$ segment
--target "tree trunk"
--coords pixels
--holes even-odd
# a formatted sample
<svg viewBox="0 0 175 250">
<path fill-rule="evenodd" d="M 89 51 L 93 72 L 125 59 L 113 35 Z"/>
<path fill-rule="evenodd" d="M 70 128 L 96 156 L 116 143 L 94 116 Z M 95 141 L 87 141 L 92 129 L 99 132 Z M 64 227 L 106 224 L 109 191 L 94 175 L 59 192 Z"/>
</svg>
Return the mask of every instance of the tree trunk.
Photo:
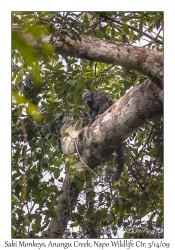
<svg viewBox="0 0 175 250">
<path fill-rule="evenodd" d="M 79 162 L 76 167 L 81 167 L 85 164 L 92 169 L 104 161 L 115 150 L 113 149 L 134 132 L 133 131 L 142 125 L 149 119 L 157 115 L 162 114 L 163 110 L 163 91 L 148 79 L 146 82 L 134 88 L 113 104 L 108 110 L 98 117 L 98 119 L 88 128 L 83 129 L 84 132 L 82 141 L 79 140 L 77 136 L 79 132 L 72 124 L 62 129 L 62 133 L 65 131 L 69 132 L 70 136 L 63 139 L 62 142 L 63 151 L 67 153 L 73 151 L 79 155 Z M 52 218 L 47 233 L 49 238 L 53 238 L 55 235 L 61 237 L 65 230 L 68 222 L 71 218 L 71 213 L 75 206 L 80 192 L 76 186 L 76 177 L 72 182 L 66 175 L 62 188 L 63 192 L 58 199 L 59 203 L 56 208 L 57 218 Z"/>
<path fill-rule="evenodd" d="M 64 35 L 60 33 L 53 41 L 57 52 L 64 54 L 87 59 L 93 61 L 98 61 L 137 70 L 150 77 L 147 81 L 142 84 L 135 87 L 112 105 L 108 110 L 98 117 L 98 119 L 88 128 L 83 128 L 82 141 L 78 137 L 79 129 L 70 121 L 66 121 L 65 125 L 62 129 L 62 133 L 68 132 L 70 136 L 62 138 L 62 148 L 64 153 L 75 152 L 78 156 L 78 163 L 76 169 L 86 165 L 92 169 L 101 163 L 105 161 L 118 145 L 149 119 L 163 113 L 163 92 L 161 89 L 163 85 L 163 53 L 145 48 L 130 45 L 122 43 L 114 43 L 107 40 L 95 38 L 94 37 L 82 35 L 75 39 L 72 35 Z M 80 191 L 76 187 L 76 176 L 72 182 L 66 175 L 62 188 L 63 192 L 58 198 L 59 203 L 55 209 L 58 218 L 52 218 L 47 232 L 48 238 L 61 237 L 65 230 L 68 222 L 71 218 L 71 214 L 76 204 Z M 30 42 L 30 44 L 39 46 L 39 42 L 33 41 L 28 35 L 22 34 L 23 38 Z M 43 37 L 42 42 L 49 42 L 48 37 Z"/>
</svg>

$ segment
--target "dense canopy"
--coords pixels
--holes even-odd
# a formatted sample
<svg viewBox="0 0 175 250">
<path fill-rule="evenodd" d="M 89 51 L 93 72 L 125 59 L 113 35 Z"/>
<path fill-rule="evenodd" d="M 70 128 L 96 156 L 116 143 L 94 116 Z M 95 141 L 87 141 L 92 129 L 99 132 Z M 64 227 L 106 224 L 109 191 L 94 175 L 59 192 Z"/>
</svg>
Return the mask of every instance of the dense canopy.
<svg viewBox="0 0 175 250">
<path fill-rule="evenodd" d="M 12 19 L 12 238 L 115 238 L 119 237 L 130 238 L 163 238 L 163 232 L 163 91 L 163 12 L 158 12 L 12 12 Z M 88 123 L 88 112 L 81 96 L 88 89 L 103 93 L 116 100 L 111 110 L 107 111 L 98 118 L 90 128 L 86 127 Z M 119 182 L 115 182 L 115 147 L 123 141 L 124 145 L 125 159 L 125 166 L 123 174 Z M 86 126 L 85 141 L 79 143 L 77 134 Z"/>
</svg>

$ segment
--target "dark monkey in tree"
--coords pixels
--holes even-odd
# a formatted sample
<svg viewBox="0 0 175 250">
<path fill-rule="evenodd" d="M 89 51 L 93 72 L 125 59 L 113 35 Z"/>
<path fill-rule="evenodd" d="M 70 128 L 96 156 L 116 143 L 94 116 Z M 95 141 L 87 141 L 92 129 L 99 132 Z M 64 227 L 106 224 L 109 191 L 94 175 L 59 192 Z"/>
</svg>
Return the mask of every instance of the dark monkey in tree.
<svg viewBox="0 0 175 250">
<path fill-rule="evenodd" d="M 88 90 L 90 91 L 85 92 L 82 96 L 83 101 L 88 105 L 89 113 L 89 126 L 94 122 L 98 115 L 99 115 L 105 112 L 109 107 L 113 105 L 115 101 L 113 100 L 109 97 L 99 92 L 95 92 Z"/>
<path fill-rule="evenodd" d="M 82 95 L 82 97 L 83 101 L 87 104 L 89 112 L 89 121 L 90 119 L 88 126 L 92 126 L 90 125 L 94 122 L 98 115 L 102 114 L 103 113 L 111 106 L 116 102 L 109 97 L 99 92 L 94 92 L 90 90 L 86 92 Z M 116 164 L 116 171 L 115 180 L 117 181 L 119 180 L 122 173 L 123 172 L 124 162 L 123 144 L 121 143 L 117 149 L 116 150 L 116 157 L 117 155 Z M 80 139 L 81 137 L 81 133 L 80 131 L 79 138 Z"/>
</svg>

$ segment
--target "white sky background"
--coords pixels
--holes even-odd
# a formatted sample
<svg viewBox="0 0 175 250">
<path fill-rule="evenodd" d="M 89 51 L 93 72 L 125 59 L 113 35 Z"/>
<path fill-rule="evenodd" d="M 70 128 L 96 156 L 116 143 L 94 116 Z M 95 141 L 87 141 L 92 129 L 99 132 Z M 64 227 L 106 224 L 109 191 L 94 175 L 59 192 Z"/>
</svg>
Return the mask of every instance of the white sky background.
<svg viewBox="0 0 175 250">
<path fill-rule="evenodd" d="M 0 165 L 1 169 L 0 190 L 0 200 L 1 204 L 0 209 L 0 219 L 1 223 L 0 230 L 0 249 L 7 249 L 4 244 L 5 240 L 11 241 L 11 11 L 47 11 L 95 11 L 93 10 L 104 11 L 164 11 L 164 34 L 165 50 L 164 54 L 165 86 L 164 98 L 165 102 L 164 109 L 164 184 L 164 203 L 165 219 L 164 238 L 163 242 L 170 243 L 170 249 L 175 249 L 174 231 L 175 225 L 174 211 L 175 203 L 174 187 L 175 179 L 175 162 L 174 158 L 175 152 L 175 110 L 175 82 L 174 78 L 175 67 L 174 63 L 175 57 L 175 47 L 174 43 L 175 33 L 174 29 L 175 23 L 175 10 L 174 5 L 175 1 L 171 0 L 167 1 L 154 1 L 150 0 L 144 1 L 133 0 L 117 1 L 112 0 L 104 1 L 94 1 L 90 0 L 86 1 L 77 1 L 73 0 L 63 1 L 56 1 L 52 0 L 48 1 L 43 1 L 29 0 L 31 1 L 13 0 L 11 1 L 7 0 L 1 2 L 1 7 L 0 22 L 1 26 L 0 47 L 0 77 L 1 81 L 0 98 L 0 113 L 1 117 L 0 134 L 1 141 L 0 146 Z M 35 242 L 43 242 L 45 241 L 40 239 Z M 103 242 L 108 242 L 106 238 Z M 148 240 L 142 240 L 145 242 Z M 29 249 L 27 246 L 25 249 Z M 30 240 L 25 241 L 30 242 Z"/>
</svg>

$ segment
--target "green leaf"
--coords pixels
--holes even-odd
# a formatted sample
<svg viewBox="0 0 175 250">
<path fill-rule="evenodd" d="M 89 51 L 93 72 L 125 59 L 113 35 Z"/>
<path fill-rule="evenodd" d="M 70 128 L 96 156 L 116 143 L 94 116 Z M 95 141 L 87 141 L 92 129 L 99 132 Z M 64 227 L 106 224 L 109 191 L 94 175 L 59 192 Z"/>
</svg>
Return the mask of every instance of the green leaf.
<svg viewBox="0 0 175 250">
<path fill-rule="evenodd" d="M 99 200 L 101 203 L 104 197 L 105 199 L 105 196 L 102 192 L 99 196 Z"/>
<path fill-rule="evenodd" d="M 93 188 L 92 187 L 88 187 L 86 190 L 86 192 L 94 191 L 93 190 Z"/>
<path fill-rule="evenodd" d="M 17 49 L 23 56 L 24 60 L 27 60 L 31 67 L 33 64 L 31 57 L 30 56 L 30 59 L 28 55 L 32 55 L 33 54 L 33 50 L 31 46 L 27 43 L 17 31 L 12 30 L 12 47 L 13 49 Z"/>
<path fill-rule="evenodd" d="M 12 180 L 13 182 L 16 178 L 21 176 L 21 173 L 14 173 L 12 176 Z"/>
<path fill-rule="evenodd" d="M 33 181 L 33 180 L 35 176 L 35 174 L 31 173 L 29 174 L 27 174 L 28 181 L 29 179 Z"/>
<path fill-rule="evenodd" d="M 51 124 L 54 120 L 55 119 L 53 115 L 47 115 L 45 119 L 46 119 L 46 123 L 47 123 Z"/>
<path fill-rule="evenodd" d="M 83 87 L 85 83 L 85 79 L 82 77 L 81 77 L 78 82 L 77 84 L 77 88 L 78 90 L 82 88 Z"/>
<path fill-rule="evenodd" d="M 99 209 L 96 213 L 97 218 L 98 218 L 101 222 L 103 218 L 103 214 Z"/>
<path fill-rule="evenodd" d="M 57 217 L 56 213 L 54 209 L 50 209 L 49 212 L 49 216 L 53 218 L 57 218 Z"/>
<path fill-rule="evenodd" d="M 75 222 L 71 224 L 70 223 L 70 227 L 75 227 L 79 226 L 79 223 Z"/>
<path fill-rule="evenodd" d="M 56 119 L 60 118 L 60 116 L 64 113 L 61 113 L 57 112 L 56 114 L 55 112 L 55 117 Z"/>
<path fill-rule="evenodd" d="M 38 176 L 35 176 L 33 182 L 33 187 L 37 188 L 39 183 L 39 179 Z"/>
<path fill-rule="evenodd" d="M 143 216 L 146 214 L 147 206 L 146 202 L 142 202 L 141 207 L 139 209 L 139 213 L 142 217 Z"/>
<path fill-rule="evenodd" d="M 161 216 L 158 216 L 157 221 L 156 221 L 158 225 L 163 225 L 163 220 Z"/>
<path fill-rule="evenodd" d="M 120 189 L 120 194 L 122 197 L 126 197 L 126 190 L 122 189 Z"/>
<path fill-rule="evenodd" d="M 123 23 L 122 22 L 122 27 L 125 33 L 128 34 L 129 34 L 129 30 L 127 24 Z"/>
<path fill-rule="evenodd" d="M 79 215 L 83 215 L 85 210 L 85 205 L 81 205 L 79 208 Z"/>
<path fill-rule="evenodd" d="M 18 183 L 15 187 L 15 194 L 18 198 L 19 196 L 20 191 L 21 193 L 22 188 Z"/>
<path fill-rule="evenodd" d="M 65 191 L 61 190 L 59 192 L 58 190 L 56 194 L 57 194 L 58 197 L 60 195 Z"/>
<path fill-rule="evenodd" d="M 68 132 L 64 132 L 62 136 L 63 137 L 68 137 L 69 135 L 69 133 Z"/>
<path fill-rule="evenodd" d="M 35 188 L 35 190 L 38 186 L 39 182 L 39 179 L 36 175 L 33 180 L 29 179 L 28 181 L 28 185 L 31 187 Z"/>
<path fill-rule="evenodd" d="M 68 162 L 65 164 L 65 168 L 66 174 L 69 174 L 70 170 L 70 164 Z"/>
<path fill-rule="evenodd" d="M 52 82 L 48 79 L 48 84 L 50 87 L 51 92 L 52 96 L 53 98 L 55 94 L 55 90 Z"/>
<path fill-rule="evenodd" d="M 57 71 L 61 68 L 65 66 L 60 62 L 58 62 L 55 67 L 56 72 Z"/>
<path fill-rule="evenodd" d="M 89 220 L 92 216 L 93 212 L 93 209 L 91 208 L 89 208 L 86 214 L 86 218 Z"/>
<path fill-rule="evenodd" d="M 58 168 L 54 168 L 53 172 L 54 174 L 54 176 L 57 180 L 59 178 L 60 174 L 60 169 Z"/>
<path fill-rule="evenodd" d="M 91 199 L 95 197 L 95 192 L 94 191 L 90 191 L 88 194 L 88 198 Z"/>
<path fill-rule="evenodd" d="M 77 189 L 81 191 L 82 189 L 83 191 L 83 187 L 84 183 L 78 180 L 77 179 L 76 184 Z"/>
<path fill-rule="evenodd" d="M 78 177 L 79 179 L 85 181 L 86 179 L 86 178 L 85 174 L 81 173 L 78 175 Z"/>
</svg>

